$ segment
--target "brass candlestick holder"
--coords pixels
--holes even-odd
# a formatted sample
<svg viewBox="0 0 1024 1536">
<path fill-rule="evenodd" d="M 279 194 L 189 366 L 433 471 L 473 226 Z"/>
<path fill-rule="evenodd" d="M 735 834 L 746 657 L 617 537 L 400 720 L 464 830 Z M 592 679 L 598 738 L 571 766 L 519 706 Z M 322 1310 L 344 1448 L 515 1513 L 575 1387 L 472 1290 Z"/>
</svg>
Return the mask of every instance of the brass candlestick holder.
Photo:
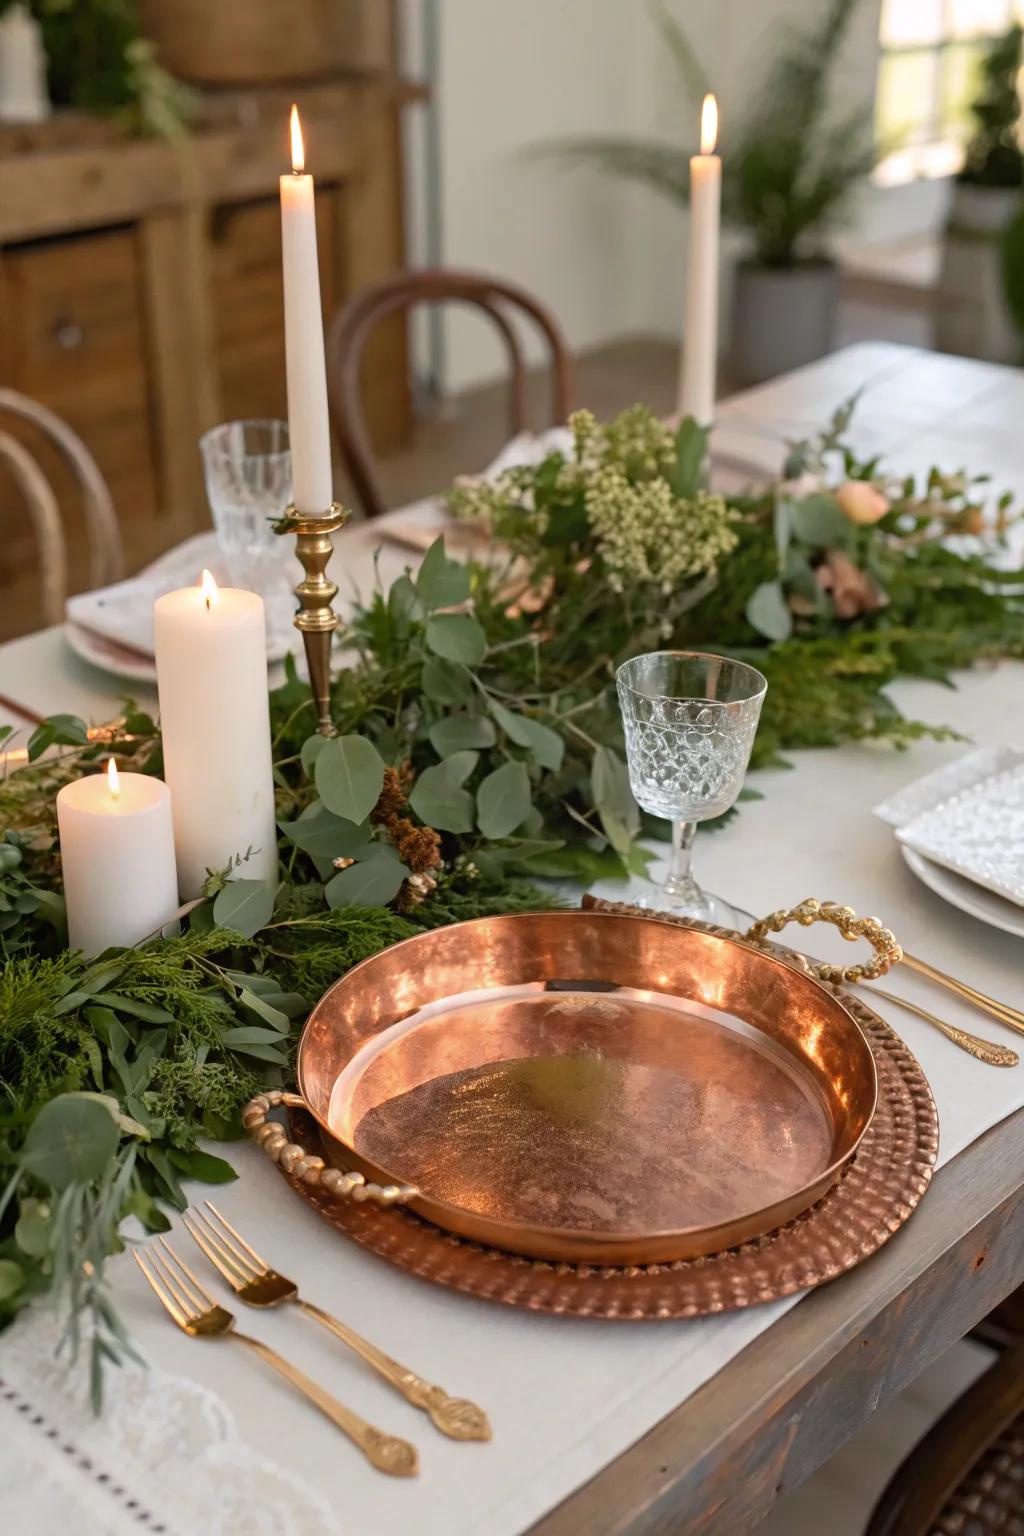
<svg viewBox="0 0 1024 1536">
<path fill-rule="evenodd" d="M 333 634 L 340 621 L 332 605 L 339 589 L 326 575 L 326 568 L 333 552 L 332 535 L 346 523 L 349 513 L 335 501 L 327 513 L 318 515 L 301 514 L 291 505 L 277 525 L 277 533 L 296 535 L 296 553 L 306 577 L 295 589 L 299 604 L 293 623 L 302 635 L 316 711 L 318 734 L 332 738 L 337 733 L 331 717 L 330 696 L 330 659 Z"/>
</svg>

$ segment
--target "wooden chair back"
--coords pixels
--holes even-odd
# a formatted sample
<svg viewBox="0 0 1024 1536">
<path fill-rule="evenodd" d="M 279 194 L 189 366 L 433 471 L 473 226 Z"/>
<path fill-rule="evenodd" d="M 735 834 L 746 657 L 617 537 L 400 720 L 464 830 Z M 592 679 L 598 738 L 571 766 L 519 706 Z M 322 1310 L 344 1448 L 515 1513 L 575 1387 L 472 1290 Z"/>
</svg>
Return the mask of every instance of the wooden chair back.
<svg viewBox="0 0 1024 1536">
<path fill-rule="evenodd" d="M 0 387 L 0 414 L 30 425 L 69 465 L 79 490 L 89 549 L 89 584 L 97 588 L 118 579 L 123 572 L 123 549 L 118 521 L 109 490 L 97 463 L 79 436 L 55 412 L 10 388 Z M 68 556 L 64 525 L 58 500 L 42 468 L 25 443 L 8 430 L 0 429 L 0 460 L 6 464 L 25 503 L 39 549 L 41 618 L 46 625 L 62 622 L 68 589 Z"/>
<path fill-rule="evenodd" d="M 552 411 L 547 425 L 563 424 L 570 410 L 571 374 L 568 348 L 557 322 L 542 304 L 520 288 L 485 273 L 442 269 L 426 269 L 404 273 L 368 288 L 355 295 L 335 316 L 328 335 L 328 381 L 335 432 L 342 456 L 365 516 L 378 516 L 385 508 L 361 401 L 360 368 L 366 340 L 383 319 L 416 306 L 452 302 L 470 306 L 487 315 L 503 339 L 511 366 L 509 394 L 509 433 L 513 436 L 526 429 L 527 368 L 521 341 L 511 317 L 516 314 L 534 323 L 548 345 L 553 377 Z"/>
<path fill-rule="evenodd" d="M 868 1524 L 865 1536 L 988 1536 L 1014 1536 L 1024 1530 L 1024 1342 L 1007 1349 L 976 1383 L 962 1395 L 906 1458 L 883 1493 Z"/>
</svg>

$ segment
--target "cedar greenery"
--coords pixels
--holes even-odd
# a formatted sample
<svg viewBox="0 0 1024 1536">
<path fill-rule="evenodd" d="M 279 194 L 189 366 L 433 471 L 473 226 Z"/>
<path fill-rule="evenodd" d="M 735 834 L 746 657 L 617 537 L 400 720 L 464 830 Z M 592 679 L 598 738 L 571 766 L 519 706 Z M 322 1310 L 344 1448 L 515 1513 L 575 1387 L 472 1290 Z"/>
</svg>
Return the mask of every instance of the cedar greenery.
<svg viewBox="0 0 1024 1536">
<path fill-rule="evenodd" d="M 991 502 L 984 479 L 933 470 L 922 483 L 892 477 L 846 445 L 851 407 L 841 408 L 820 438 L 791 445 L 782 480 L 760 491 L 724 500 L 702 489 L 706 435 L 689 420 L 673 431 L 640 406 L 604 426 L 577 412 L 566 449 L 487 481 L 461 481 L 450 492 L 451 512 L 488 528 L 487 562 L 458 564 L 437 539 L 417 572 L 373 593 L 343 638 L 357 658 L 332 684 L 337 739 L 317 737 L 309 690 L 292 669 L 270 699 L 280 837 L 279 877 L 269 884 L 248 878 L 242 849 L 229 869 L 211 873 L 202 901 L 185 915 L 183 931 L 87 961 L 66 949 L 53 797 L 64 782 L 99 769 L 112 750 L 133 771 L 161 772 L 159 726 L 129 702 L 117 721 L 97 731 L 72 716 L 52 716 L 28 738 L 28 763 L 0 776 L 0 1044 L 0 1319 L 48 1289 L 62 1296 L 72 1344 L 90 1349 L 97 1398 L 104 1364 L 130 1349 L 103 1283 L 103 1257 L 121 1247 L 120 1223 L 131 1215 L 152 1231 L 166 1226 L 165 1208 L 185 1203 L 181 1180 L 232 1177 L 208 1144 L 239 1133 L 238 1109 L 259 1086 L 287 1081 L 302 1019 L 327 986 L 362 959 L 429 926 L 557 903 L 538 877 L 590 881 L 645 869 L 644 823 L 630 794 L 613 683 L 615 664 L 647 648 L 707 648 L 754 662 L 770 680 L 754 765 L 781 762 L 789 750 L 875 737 L 902 748 L 923 735 L 948 734 L 902 718 L 884 690 L 900 674 L 947 680 L 951 669 L 1024 650 L 1022 575 L 1002 566 L 999 540 L 1012 518 L 1006 496 Z M 630 516 L 613 525 L 614 498 L 627 499 Z"/>
</svg>

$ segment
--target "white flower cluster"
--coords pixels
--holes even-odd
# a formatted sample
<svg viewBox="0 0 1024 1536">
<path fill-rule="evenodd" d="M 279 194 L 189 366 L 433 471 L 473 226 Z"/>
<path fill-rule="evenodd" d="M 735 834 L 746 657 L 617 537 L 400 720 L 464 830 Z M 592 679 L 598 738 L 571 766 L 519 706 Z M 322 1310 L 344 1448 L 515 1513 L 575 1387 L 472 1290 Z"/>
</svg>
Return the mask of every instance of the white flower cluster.
<svg viewBox="0 0 1024 1536">
<path fill-rule="evenodd" d="M 633 484 L 621 468 L 607 464 L 592 477 L 586 493 L 587 516 L 613 590 L 620 593 L 637 585 L 654 585 L 666 596 L 693 579 L 714 572 L 720 559 L 734 549 L 738 538 L 731 524 L 733 518 L 722 497 L 699 491 L 693 499 L 676 498 L 668 482 L 660 477 Z"/>
<path fill-rule="evenodd" d="M 489 531 L 500 530 L 503 517 L 512 514 L 520 532 L 528 526 L 540 537 L 547 527 L 547 514 L 538 512 L 534 503 L 534 469 L 529 465 L 507 468 L 490 480 L 472 477 L 462 477 L 456 480 L 447 497 L 448 510 L 454 518 L 475 521 Z"/>
</svg>

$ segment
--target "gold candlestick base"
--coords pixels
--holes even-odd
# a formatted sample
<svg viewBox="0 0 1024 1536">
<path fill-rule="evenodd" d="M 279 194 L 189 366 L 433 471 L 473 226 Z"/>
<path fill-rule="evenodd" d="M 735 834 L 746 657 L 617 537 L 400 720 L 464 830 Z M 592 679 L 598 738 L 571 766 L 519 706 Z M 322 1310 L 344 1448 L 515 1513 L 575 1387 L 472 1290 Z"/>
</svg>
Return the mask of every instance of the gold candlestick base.
<svg viewBox="0 0 1024 1536">
<path fill-rule="evenodd" d="M 277 526 L 278 533 L 295 533 L 297 556 L 305 572 L 305 579 L 294 589 L 300 605 L 293 622 L 302 634 L 317 717 L 317 732 L 326 737 L 337 735 L 331 716 L 330 699 L 330 657 L 333 634 L 340 621 L 332 606 L 339 587 L 326 577 L 326 568 L 333 551 L 332 534 L 342 527 L 348 519 L 348 512 L 335 501 L 327 513 L 319 515 L 300 514 L 290 505 Z"/>
</svg>

